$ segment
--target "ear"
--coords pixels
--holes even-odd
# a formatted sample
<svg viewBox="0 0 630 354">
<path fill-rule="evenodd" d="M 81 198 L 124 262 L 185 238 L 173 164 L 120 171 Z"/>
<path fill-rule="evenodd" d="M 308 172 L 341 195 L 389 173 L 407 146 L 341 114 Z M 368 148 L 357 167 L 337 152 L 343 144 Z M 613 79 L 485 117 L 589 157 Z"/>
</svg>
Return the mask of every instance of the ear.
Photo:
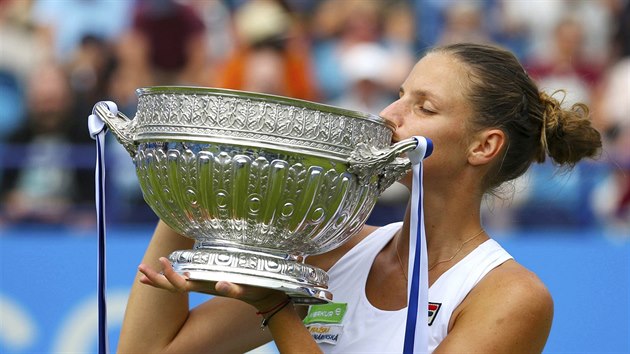
<svg viewBox="0 0 630 354">
<path fill-rule="evenodd" d="M 497 129 L 489 129 L 478 133 L 471 143 L 469 147 L 468 162 L 473 166 L 487 164 L 493 161 L 496 156 L 501 152 L 506 141 L 505 133 L 501 130 Z"/>
</svg>

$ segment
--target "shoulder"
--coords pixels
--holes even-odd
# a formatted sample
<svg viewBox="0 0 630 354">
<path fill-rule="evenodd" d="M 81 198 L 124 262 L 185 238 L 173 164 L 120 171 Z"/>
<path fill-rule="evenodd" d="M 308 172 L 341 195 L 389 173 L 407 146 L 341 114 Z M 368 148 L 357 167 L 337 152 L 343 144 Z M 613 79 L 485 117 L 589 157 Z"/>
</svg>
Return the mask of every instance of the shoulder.
<svg viewBox="0 0 630 354">
<path fill-rule="evenodd" d="M 502 301 L 504 305 L 503 311 L 512 312 L 516 314 L 526 312 L 542 316 L 547 314 L 551 316 L 553 312 L 553 301 L 550 293 L 544 283 L 532 272 L 513 260 L 509 260 L 489 273 L 470 293 L 471 305 L 482 307 L 492 306 L 495 301 Z M 537 320 L 541 320 L 546 319 L 546 317 L 538 317 Z"/>
<path fill-rule="evenodd" d="M 368 225 L 364 225 L 361 230 L 354 235 L 342 245 L 332 250 L 322 254 L 309 256 L 306 260 L 306 263 L 313 265 L 320 268 L 325 271 L 328 271 L 336 262 L 365 238 L 380 227 Z"/>
<path fill-rule="evenodd" d="M 502 352 L 539 352 L 543 349 L 549 333 L 553 316 L 553 301 L 550 293 L 544 284 L 535 274 L 513 260 L 509 260 L 486 275 L 468 295 L 453 314 L 449 326 L 449 333 L 443 343 L 449 351 L 455 350 L 463 345 L 483 351 Z"/>
</svg>

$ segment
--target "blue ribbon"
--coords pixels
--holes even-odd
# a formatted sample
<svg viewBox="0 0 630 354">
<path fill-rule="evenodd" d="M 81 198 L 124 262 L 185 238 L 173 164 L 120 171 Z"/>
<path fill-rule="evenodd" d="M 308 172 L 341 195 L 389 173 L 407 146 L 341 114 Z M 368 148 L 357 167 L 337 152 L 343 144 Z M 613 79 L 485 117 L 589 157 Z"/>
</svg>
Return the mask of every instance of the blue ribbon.
<svg viewBox="0 0 630 354">
<path fill-rule="evenodd" d="M 98 353 L 108 353 L 107 342 L 108 344 L 107 335 L 106 284 L 106 272 L 105 221 L 105 198 L 104 171 L 104 135 L 99 134 L 96 138 L 97 146 L 97 157 L 96 176 L 95 181 L 97 189 L 97 195 L 100 196 L 96 198 L 97 220 L 98 239 L 97 282 L 98 316 Z"/>
<path fill-rule="evenodd" d="M 409 240 L 408 297 L 408 306 L 405 335 L 403 349 L 403 354 L 422 353 L 428 352 L 428 273 L 425 227 L 424 229 L 423 199 L 422 160 L 431 155 L 433 148 L 432 140 L 422 137 L 414 137 L 418 143 L 416 148 L 407 154 L 412 164 L 413 178 L 411 208 L 411 220 Z"/>
<path fill-rule="evenodd" d="M 95 193 L 95 198 L 97 222 L 97 291 L 98 313 L 98 353 L 103 354 L 108 353 L 107 318 L 106 299 L 106 238 L 105 215 L 105 163 L 104 159 L 105 139 L 107 128 L 102 119 L 96 113 L 94 108 L 92 113 L 88 118 L 88 128 L 90 135 L 96 142 Z M 106 104 L 112 113 L 117 114 L 117 110 L 116 105 L 112 102 L 100 102 L 95 105 Z"/>
</svg>

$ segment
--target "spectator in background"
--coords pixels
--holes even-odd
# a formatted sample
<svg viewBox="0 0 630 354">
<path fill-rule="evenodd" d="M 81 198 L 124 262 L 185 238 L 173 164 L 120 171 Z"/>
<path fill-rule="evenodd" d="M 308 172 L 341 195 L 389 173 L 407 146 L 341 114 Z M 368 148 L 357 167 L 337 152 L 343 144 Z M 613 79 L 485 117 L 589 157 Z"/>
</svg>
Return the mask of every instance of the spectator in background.
<svg viewBox="0 0 630 354">
<path fill-rule="evenodd" d="M 326 0 L 318 8 L 310 24 L 314 38 L 313 59 L 315 73 L 323 92 L 325 101 L 334 100 L 341 96 L 348 86 L 348 82 L 343 78 L 340 63 L 345 51 L 357 44 L 372 43 L 378 43 L 382 40 L 383 10 L 384 2 L 355 0 Z"/>
<path fill-rule="evenodd" d="M 492 42 L 490 36 L 485 25 L 483 9 L 480 3 L 466 1 L 457 1 L 445 8 L 445 24 L 438 42 L 440 44 L 449 44 L 461 42 L 467 42 L 485 44 Z"/>
<path fill-rule="evenodd" d="M 610 228 L 622 228 L 626 235 L 630 235 L 630 56 L 626 56 L 610 69 L 604 87 L 601 104 L 605 117 L 607 127 L 604 136 L 604 145 L 607 152 L 604 156 L 609 162 L 610 173 L 594 191 L 592 203 L 601 224 Z"/>
<path fill-rule="evenodd" d="M 205 35 L 205 26 L 202 20 L 193 7 L 185 3 L 173 0 L 139 0 L 136 7 L 130 31 L 123 36 L 120 43 L 122 55 L 120 64 L 121 70 L 126 73 L 135 72 L 145 74 L 134 74 L 150 80 L 147 84 L 158 85 L 182 84 L 189 85 L 201 84 L 207 56 L 207 41 Z"/>
<path fill-rule="evenodd" d="M 498 27 L 499 31 L 504 31 L 509 28 L 515 29 L 518 33 L 522 33 L 527 37 L 523 40 L 525 47 L 522 51 L 524 59 L 537 61 L 544 60 L 552 53 L 556 44 L 553 34 L 557 26 L 564 18 L 571 17 L 580 20 L 583 31 L 583 43 L 582 54 L 591 61 L 601 65 L 608 59 L 611 33 L 614 20 L 612 16 L 619 3 L 626 0 L 564 0 L 542 1 L 525 1 L 497 0 L 493 10 L 499 14 L 494 16 L 494 20 L 498 22 L 498 15 L 505 27 Z"/>
<path fill-rule="evenodd" d="M 511 0 L 496 0 L 493 6 L 489 8 L 486 14 L 486 21 L 488 21 L 488 29 L 494 41 L 512 50 L 519 59 L 519 60 L 524 61 L 528 54 L 529 29 L 525 22 L 521 20 L 519 16 L 510 12 L 513 8 Z"/>
<path fill-rule="evenodd" d="M 330 103 L 340 107 L 370 113 L 376 115 L 384 109 L 395 96 L 387 85 L 389 78 L 389 67 L 382 64 L 391 62 L 390 58 L 393 57 L 383 47 L 375 43 L 366 43 L 364 44 L 356 44 L 343 53 L 340 61 L 343 80 L 347 81 L 348 87 L 339 98 Z"/>
<path fill-rule="evenodd" d="M 135 88 L 163 84 L 198 84 L 206 86 L 220 86 L 275 93 L 351 106 L 340 99 L 349 97 L 350 82 L 341 73 L 342 54 L 357 44 L 376 44 L 394 54 L 385 68 L 406 68 L 409 52 L 413 61 L 419 44 L 430 46 L 449 36 L 444 30 L 445 15 L 462 4 L 461 0 L 424 0 L 419 2 L 415 13 L 409 8 L 417 3 L 404 0 L 326 0 L 314 2 L 298 0 L 214 0 L 210 1 L 174 0 L 138 0 L 122 1 L 100 0 L 0 0 L 0 138 L 4 139 L 22 123 L 26 106 L 25 89 L 28 77 L 43 61 L 51 58 L 68 71 L 76 105 L 84 104 L 74 118 L 81 121 L 79 136 L 86 137 L 83 118 L 95 100 L 112 99 L 128 116 L 134 116 L 136 105 Z M 493 39 L 505 42 L 513 39 L 523 57 L 528 59 L 529 72 L 551 91 L 558 85 L 568 88 L 567 102 L 587 95 L 592 104 L 596 127 L 609 132 L 606 142 L 612 151 L 621 132 L 602 106 L 621 106 L 607 102 L 625 93 L 609 94 L 613 72 L 624 72 L 619 69 L 609 69 L 601 89 L 597 84 L 603 63 L 611 67 L 624 55 L 628 56 L 629 0 L 558 0 L 542 2 L 499 0 L 483 0 L 475 3 L 487 23 L 469 34 L 489 29 Z M 157 32 L 166 28 L 155 24 L 159 15 L 172 14 L 175 8 L 187 8 L 192 20 L 177 31 L 195 23 L 204 44 L 192 51 L 199 66 L 194 75 L 154 74 L 149 37 L 158 38 Z M 537 166 L 531 171 L 544 185 L 553 182 L 543 197 L 555 195 L 556 201 L 562 200 L 557 191 L 575 196 L 578 185 L 581 194 L 588 195 L 592 177 L 578 166 L 570 176 L 554 174 L 552 166 Z M 581 38 L 581 49 L 560 59 L 555 49 L 569 47 L 570 41 L 562 40 L 556 46 L 553 31 L 562 18 L 577 19 L 583 29 L 576 31 L 567 25 L 562 32 L 566 37 Z M 547 200 L 529 192 L 536 191 L 530 178 L 519 181 L 515 187 L 530 205 L 547 205 Z M 144 36 L 138 26 L 132 28 L 135 8 L 154 21 Z M 109 177 L 136 186 L 132 167 L 119 179 L 114 165 L 110 164 Z M 280 22 L 284 27 L 275 38 L 281 40 L 252 41 L 256 36 L 265 37 L 265 29 L 274 28 Z M 238 19 L 247 8 L 265 8 L 279 8 L 282 20 L 277 21 L 271 11 L 250 11 L 246 21 Z M 390 83 L 381 83 L 395 94 L 402 79 L 398 74 L 389 72 Z M 611 164 L 598 167 L 614 170 L 620 162 L 611 160 Z M 248 35 L 233 31 L 231 27 L 251 29 Z M 520 206 L 520 201 L 514 199 L 509 215 Z M 294 65 L 287 65 L 287 49 L 291 54 Z M 301 27 L 296 18 L 302 14 L 306 27 Z M 563 80 L 583 89 L 555 83 Z M 608 61 L 610 46 L 615 59 Z M 121 149 L 121 157 L 127 164 L 128 158 Z M 609 36 L 616 30 L 615 43 Z M 570 71 L 557 70 L 562 67 L 570 67 Z M 414 25 L 419 25 L 418 32 L 414 33 Z M 539 175 L 537 169 L 546 169 Z M 146 12 L 152 8 L 151 17 Z"/>
<path fill-rule="evenodd" d="M 2 180 L 1 196 L 3 208 L 0 223 L 37 223 L 79 225 L 93 224 L 94 215 L 91 209 L 77 210 L 77 206 L 85 203 L 93 205 L 93 171 L 93 167 L 88 170 L 81 170 L 73 159 L 73 145 L 89 139 L 82 123 L 80 133 L 74 118 L 72 94 L 65 73 L 58 65 L 48 64 L 33 72 L 27 87 L 28 116 L 22 127 L 8 138 L 7 142 L 21 148 L 21 154 L 11 154 L 16 160 L 6 166 Z"/>
<path fill-rule="evenodd" d="M 135 90 L 140 87 L 144 87 L 156 84 L 146 63 L 146 58 L 147 48 L 143 46 L 141 41 L 135 37 L 133 33 L 128 33 L 122 36 L 121 40 L 115 43 L 112 50 L 115 62 L 108 84 L 108 97 L 118 104 L 119 110 L 126 112 L 131 116 L 135 112 L 137 101 Z"/>
<path fill-rule="evenodd" d="M 30 72 L 34 71 L 42 62 L 46 56 L 35 30 L 31 12 L 32 0 L 5 0 L 0 2 L 0 139 L 5 138 L 20 126 L 26 107 L 23 90 Z"/>
<path fill-rule="evenodd" d="M 213 1 L 190 1 L 189 3 L 195 10 L 203 21 L 205 28 L 205 35 L 207 43 L 207 65 L 206 74 L 209 80 L 215 78 L 221 63 L 232 53 L 235 48 L 235 35 L 232 26 L 232 21 L 231 14 L 225 0 L 215 0 Z"/>
<path fill-rule="evenodd" d="M 528 73 L 537 81 L 541 88 L 552 92 L 559 88 L 565 88 L 567 92 L 566 103 L 584 102 L 590 103 L 592 94 L 601 76 L 602 67 L 585 55 L 584 48 L 585 43 L 584 28 L 581 21 L 571 16 L 562 18 L 555 28 L 553 34 L 554 43 L 548 57 L 531 59 L 526 66 Z"/>
<path fill-rule="evenodd" d="M 621 234 L 630 235 L 630 39 L 630 2 L 626 1 L 624 6 L 619 8 L 617 12 L 617 26 L 613 44 L 613 54 L 610 66 L 604 78 L 602 88 L 596 98 L 599 125 L 604 133 L 604 147 L 607 152 L 604 156 L 608 162 L 608 175 L 594 190 L 592 203 L 599 221 L 603 226 L 613 229 L 622 229 Z"/>
<path fill-rule="evenodd" d="M 612 22 L 616 25 L 613 26 L 612 51 L 612 57 L 615 59 L 623 57 L 630 57 L 630 1 L 626 0 L 625 3 L 621 0 L 617 1 L 619 6 L 613 10 L 617 20 Z"/>
<path fill-rule="evenodd" d="M 302 39 L 300 34 L 295 32 L 293 20 L 287 10 L 274 0 L 260 0 L 246 3 L 237 8 L 234 17 L 236 49 L 228 58 L 216 78 L 216 86 L 226 88 L 275 94 L 314 101 L 320 99 L 316 84 L 312 76 L 312 70 L 310 62 L 310 49 Z"/>
<path fill-rule="evenodd" d="M 136 0 L 126 1 L 98 0 L 38 0 L 33 2 L 33 16 L 37 30 L 42 39 L 46 49 L 55 60 L 62 64 L 67 63 L 80 45 L 84 37 L 89 35 L 108 41 L 116 41 L 123 32 L 129 27 L 132 10 Z"/>
<path fill-rule="evenodd" d="M 381 65 L 389 72 L 381 77 L 381 85 L 393 95 L 397 94 L 400 82 L 405 78 L 406 73 L 415 61 L 415 23 L 409 2 L 397 0 L 377 1 L 347 0 L 327 0 L 320 3 L 311 19 L 309 26 L 313 42 L 313 63 L 324 101 L 333 102 L 344 98 L 348 91 L 352 91 L 355 83 L 344 73 L 343 62 L 347 52 L 351 51 L 354 46 L 367 45 L 377 45 L 387 52 L 387 62 Z"/>
<path fill-rule="evenodd" d="M 68 74 L 71 89 L 73 93 L 78 114 L 90 112 L 94 104 L 99 101 L 109 98 L 109 87 L 110 78 L 114 65 L 114 60 L 111 48 L 109 44 L 101 38 L 90 35 L 86 35 L 82 39 L 80 44 L 72 55 L 66 66 L 66 70 Z"/>
<path fill-rule="evenodd" d="M 388 62 L 385 66 L 388 71 L 385 82 L 387 88 L 394 97 L 399 90 L 399 86 L 406 76 L 406 74 L 414 65 L 417 55 L 415 48 L 415 19 L 409 2 L 394 0 L 384 7 L 382 32 L 380 41 L 388 53 Z"/>
<path fill-rule="evenodd" d="M 415 20 L 410 2 L 397 0 L 398 1 L 390 1 L 390 4 L 383 8 L 383 13 L 382 40 L 388 49 L 399 49 L 408 52 L 410 63 L 405 68 L 412 67 L 415 60 L 415 32 L 416 28 L 415 24 Z M 405 76 L 399 74 L 400 77 Z"/>
</svg>

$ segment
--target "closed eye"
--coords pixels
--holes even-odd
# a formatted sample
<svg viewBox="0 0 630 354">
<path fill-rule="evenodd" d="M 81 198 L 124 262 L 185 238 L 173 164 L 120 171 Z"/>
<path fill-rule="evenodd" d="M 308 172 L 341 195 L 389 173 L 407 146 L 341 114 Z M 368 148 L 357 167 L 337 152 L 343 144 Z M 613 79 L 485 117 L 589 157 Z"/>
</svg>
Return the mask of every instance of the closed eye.
<svg viewBox="0 0 630 354">
<path fill-rule="evenodd" d="M 421 107 L 420 105 L 419 110 L 425 114 L 431 115 L 436 114 L 438 113 L 434 111 L 433 111 L 422 106 Z"/>
</svg>

